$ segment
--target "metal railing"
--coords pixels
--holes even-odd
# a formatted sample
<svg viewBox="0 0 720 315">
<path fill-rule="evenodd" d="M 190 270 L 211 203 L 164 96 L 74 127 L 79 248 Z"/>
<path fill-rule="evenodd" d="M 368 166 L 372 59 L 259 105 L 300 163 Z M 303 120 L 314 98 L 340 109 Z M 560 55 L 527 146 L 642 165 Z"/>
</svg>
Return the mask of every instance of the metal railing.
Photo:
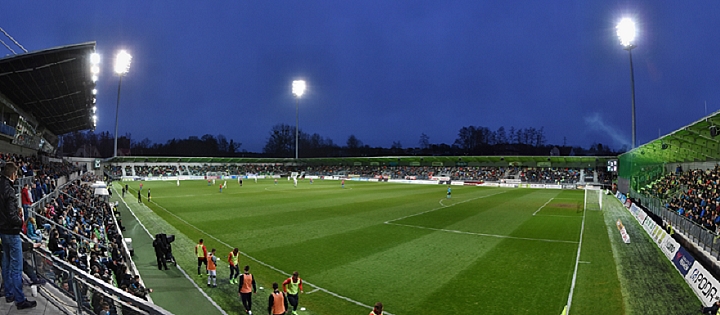
<svg viewBox="0 0 720 315">
<path fill-rule="evenodd" d="M 105 282 L 101 279 L 90 275 L 86 272 L 72 265 L 53 256 L 44 249 L 34 249 L 23 256 L 25 260 L 38 277 L 46 280 L 48 285 L 55 287 L 60 296 L 55 295 L 46 290 L 42 293 L 45 297 L 54 301 L 54 305 L 68 314 L 97 314 L 106 302 L 109 307 L 110 314 L 124 314 L 171 315 L 168 311 L 139 297 L 119 289 Z"/>
<path fill-rule="evenodd" d="M 718 234 L 687 218 L 673 211 L 666 208 L 663 201 L 655 197 L 645 194 L 631 193 L 631 197 L 640 199 L 643 206 L 656 215 L 671 224 L 674 230 L 682 233 L 691 241 L 710 254 L 710 256 L 720 259 L 720 240 L 717 239 Z"/>
</svg>

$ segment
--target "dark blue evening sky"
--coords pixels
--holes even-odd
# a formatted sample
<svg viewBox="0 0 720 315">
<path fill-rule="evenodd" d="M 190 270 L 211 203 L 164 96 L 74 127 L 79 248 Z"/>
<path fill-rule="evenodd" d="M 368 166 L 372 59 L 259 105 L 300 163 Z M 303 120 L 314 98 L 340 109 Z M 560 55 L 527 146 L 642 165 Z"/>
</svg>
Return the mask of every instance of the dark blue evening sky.
<svg viewBox="0 0 720 315">
<path fill-rule="evenodd" d="M 115 52 L 124 47 L 134 56 L 129 74 L 123 79 L 120 108 L 120 134 L 131 133 L 134 140 L 148 138 L 155 143 L 193 135 L 222 134 L 243 144 L 241 149 L 261 152 L 272 126 L 279 123 L 295 124 L 295 101 L 291 91 L 291 80 L 306 79 L 309 89 L 300 101 L 300 128 L 306 132 L 317 133 L 343 146 L 352 133 L 367 145 L 388 147 L 397 140 L 405 147 L 417 146 L 421 133 L 428 134 L 431 143 L 452 143 L 463 125 L 545 128 L 548 142 L 587 146 L 596 141 L 617 148 L 631 142 L 629 58 L 615 34 L 615 24 L 624 16 L 634 17 L 639 29 L 637 48 L 633 50 L 636 90 L 638 143 L 644 143 L 688 124 L 706 115 L 720 108 L 720 2 L 714 0 L 673 2 L 643 1 L 306 1 L 3 1 L 0 5 L 0 26 L 31 51 L 95 40 L 102 59 L 102 70 L 98 84 L 98 131 L 114 131 L 118 77 L 111 72 Z M 3 46 L 2 55 L 11 54 Z"/>
</svg>

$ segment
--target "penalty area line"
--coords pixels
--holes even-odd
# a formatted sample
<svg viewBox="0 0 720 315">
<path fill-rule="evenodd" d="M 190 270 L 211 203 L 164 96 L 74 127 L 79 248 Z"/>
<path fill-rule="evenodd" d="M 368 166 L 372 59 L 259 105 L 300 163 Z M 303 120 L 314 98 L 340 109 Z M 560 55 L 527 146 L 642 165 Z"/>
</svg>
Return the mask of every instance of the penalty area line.
<svg viewBox="0 0 720 315">
<path fill-rule="evenodd" d="M 532 214 L 534 216 L 543 208 L 548 204 L 555 198 L 553 197 L 551 198 L 544 204 L 539 208 Z"/>
<path fill-rule="evenodd" d="M 482 233 L 470 232 L 455 230 L 443 229 L 435 228 L 413 225 L 409 225 L 394 223 L 387 223 L 385 224 L 423 229 L 460 234 L 472 235 L 490 237 L 521 240 L 538 241 L 544 242 L 565 243 L 576 244 L 579 242 L 562 240 L 544 239 L 531 238 L 517 237 L 505 235 L 490 234 Z"/>
<path fill-rule="evenodd" d="M 372 309 L 374 307 L 341 295 L 337 293 L 333 292 L 304 280 L 304 283 L 313 287 L 317 290 L 321 291 L 335 297 L 346 301 L 365 308 Z M 230 249 L 233 249 L 234 247 L 212 235 L 199 228 L 173 213 L 158 204 L 153 202 L 153 204 L 160 208 L 169 214 L 173 216 L 187 225 L 204 234 L 218 242 L 226 246 Z M 286 276 L 291 276 L 291 274 L 276 267 L 262 261 L 242 251 L 239 251 L 242 255 L 256 262 L 257 263 Z M 394 315 L 394 314 L 384 311 L 384 314 L 390 315 Z"/>
<path fill-rule="evenodd" d="M 441 207 L 434 208 L 429 210 L 413 214 L 390 220 L 384 222 L 384 224 L 389 224 L 392 222 L 424 214 L 442 209 L 453 206 L 471 201 L 488 197 L 508 192 L 509 190 L 508 191 L 504 191 L 492 194 L 477 197 L 466 200 L 449 205 L 446 206 L 441 202 L 446 199 L 441 199 L 440 201 Z"/>
</svg>

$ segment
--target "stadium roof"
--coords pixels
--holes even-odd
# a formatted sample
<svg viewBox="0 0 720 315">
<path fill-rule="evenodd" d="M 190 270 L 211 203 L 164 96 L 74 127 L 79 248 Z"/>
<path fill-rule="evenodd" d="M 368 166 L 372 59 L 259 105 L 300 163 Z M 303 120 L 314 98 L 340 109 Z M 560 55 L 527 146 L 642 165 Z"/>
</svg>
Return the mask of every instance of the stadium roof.
<svg viewBox="0 0 720 315">
<path fill-rule="evenodd" d="M 60 135 L 70 132 L 94 128 L 93 114 L 94 96 L 92 92 L 95 87 L 91 76 L 89 56 L 95 51 L 95 42 L 85 43 L 54 48 L 33 52 L 15 55 L 0 59 L 0 92 L 20 109 L 18 113 L 25 113 L 27 119 L 33 120 L 55 135 Z"/>
<path fill-rule="evenodd" d="M 657 164 L 668 163 L 716 161 L 720 160 L 720 137 L 716 137 L 720 134 L 720 110 L 697 121 L 621 155 L 623 159 L 628 158 L 636 162 L 640 162 L 648 164 L 655 163 Z M 714 134 L 712 128 L 716 131 Z"/>
</svg>

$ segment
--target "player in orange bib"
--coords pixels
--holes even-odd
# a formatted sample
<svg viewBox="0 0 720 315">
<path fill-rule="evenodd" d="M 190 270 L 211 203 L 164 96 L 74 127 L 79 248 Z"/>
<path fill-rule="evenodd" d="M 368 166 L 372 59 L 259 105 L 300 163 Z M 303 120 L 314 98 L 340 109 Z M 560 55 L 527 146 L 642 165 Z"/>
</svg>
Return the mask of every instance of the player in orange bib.
<svg viewBox="0 0 720 315">
<path fill-rule="evenodd" d="M 212 287 L 217 287 L 216 280 L 216 270 L 217 258 L 215 255 L 216 249 L 212 248 L 210 253 L 207 257 L 208 280 L 208 287 L 210 287 L 212 281 Z"/>
<path fill-rule="evenodd" d="M 282 292 L 277 288 L 279 287 L 277 282 L 272 284 L 274 292 L 269 296 L 268 307 L 268 315 L 284 315 L 288 307 L 287 300 L 283 292 Z"/>
<path fill-rule="evenodd" d="M 245 313 L 252 314 L 251 308 L 252 304 L 252 294 L 256 292 L 256 282 L 252 274 L 248 273 L 250 268 L 247 264 L 244 268 L 244 273 L 240 276 L 238 280 L 239 284 L 239 294 L 241 298 L 242 303 L 245 309 Z"/>
</svg>

